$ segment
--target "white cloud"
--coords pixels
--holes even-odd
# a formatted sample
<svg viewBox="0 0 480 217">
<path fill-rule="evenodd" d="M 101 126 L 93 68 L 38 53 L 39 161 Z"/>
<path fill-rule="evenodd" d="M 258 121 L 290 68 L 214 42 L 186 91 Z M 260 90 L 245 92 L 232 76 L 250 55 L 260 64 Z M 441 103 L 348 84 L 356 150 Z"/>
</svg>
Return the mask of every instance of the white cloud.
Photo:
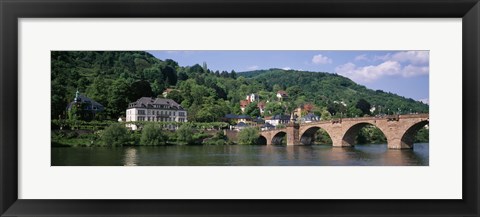
<svg viewBox="0 0 480 217">
<path fill-rule="evenodd" d="M 419 75 L 428 74 L 429 72 L 429 67 L 427 66 L 422 66 L 406 65 L 402 70 L 402 76 L 407 77 L 411 77 Z"/>
<path fill-rule="evenodd" d="M 321 55 L 323 54 L 320 54 L 313 56 L 312 61 L 314 64 L 328 64 L 332 63 L 332 59 L 326 56 Z"/>
<path fill-rule="evenodd" d="M 412 77 L 420 75 L 424 75 L 429 73 L 429 51 L 401 51 L 399 52 L 389 53 L 382 56 L 375 56 L 371 58 L 364 54 L 355 57 L 353 61 L 362 61 L 377 62 L 378 64 L 358 66 L 350 62 L 336 67 L 335 69 L 336 73 L 347 77 L 357 82 L 364 83 L 374 81 L 385 76 L 391 76 Z M 378 61 L 382 61 L 379 64 Z"/>
<path fill-rule="evenodd" d="M 375 55 L 374 60 L 379 60 L 386 61 L 390 60 L 399 62 L 404 63 L 408 63 L 416 65 L 421 65 L 428 64 L 429 60 L 429 51 L 400 51 L 402 52 L 391 53 L 381 56 L 376 56 Z"/>
<path fill-rule="evenodd" d="M 288 67 L 285 67 L 281 69 L 285 70 L 292 70 L 292 68 Z"/>
<path fill-rule="evenodd" d="M 336 73 L 349 78 L 355 81 L 360 83 L 369 82 L 376 80 L 384 76 L 395 76 L 410 77 L 424 74 L 428 74 L 429 70 L 429 66 L 417 66 L 411 65 L 403 66 L 398 62 L 389 60 L 377 65 L 357 66 L 350 62 L 343 65 L 337 66 L 335 69 Z"/>
<path fill-rule="evenodd" d="M 354 61 L 369 61 L 369 59 L 366 54 L 361 54 L 363 55 L 359 55 L 354 58 Z"/>
<path fill-rule="evenodd" d="M 253 65 L 248 67 L 247 66 L 247 70 L 255 70 L 259 69 L 259 66 L 257 65 Z"/>
</svg>

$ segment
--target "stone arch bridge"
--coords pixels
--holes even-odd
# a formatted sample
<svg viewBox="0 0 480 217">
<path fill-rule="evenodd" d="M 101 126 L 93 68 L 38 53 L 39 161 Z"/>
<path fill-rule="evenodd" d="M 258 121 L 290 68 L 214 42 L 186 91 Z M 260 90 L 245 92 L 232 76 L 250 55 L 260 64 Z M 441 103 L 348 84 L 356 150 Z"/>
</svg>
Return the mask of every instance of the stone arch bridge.
<svg viewBox="0 0 480 217">
<path fill-rule="evenodd" d="M 287 145 L 311 145 L 315 138 L 315 132 L 320 129 L 325 130 L 332 140 L 334 147 L 346 147 L 353 146 L 358 133 L 360 129 L 367 125 L 372 125 L 380 129 L 386 137 L 389 149 L 405 149 L 412 148 L 417 131 L 429 123 L 429 114 L 410 114 L 408 115 L 401 115 L 374 117 L 350 118 L 336 119 L 329 121 L 322 121 L 300 124 L 289 124 L 286 128 L 262 131 L 259 139 L 263 140 L 267 145 L 278 144 L 286 135 Z"/>
</svg>

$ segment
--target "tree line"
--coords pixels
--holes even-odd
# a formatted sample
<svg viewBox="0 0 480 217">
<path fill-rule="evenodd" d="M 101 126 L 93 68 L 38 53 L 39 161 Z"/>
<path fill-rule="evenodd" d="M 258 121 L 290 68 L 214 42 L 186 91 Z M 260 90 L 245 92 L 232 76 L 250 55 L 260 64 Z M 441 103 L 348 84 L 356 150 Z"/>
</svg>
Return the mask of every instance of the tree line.
<svg viewBox="0 0 480 217">
<path fill-rule="evenodd" d="M 406 113 L 416 112 L 421 113 L 428 113 L 428 105 L 417 101 L 379 90 L 371 90 L 348 79 L 339 75 L 327 73 L 274 69 L 238 73 L 234 71 L 214 71 L 208 68 L 207 63 L 190 66 L 180 66 L 173 60 L 159 60 L 147 52 L 133 51 L 124 52 L 118 51 L 51 51 L 52 87 L 51 119 L 67 118 L 66 107 L 73 99 L 77 90 L 88 97 L 104 105 L 106 109 L 102 114 L 95 118 L 99 120 L 116 120 L 119 116 L 124 116 L 129 103 L 135 101 L 141 97 L 162 97 L 162 93 L 168 88 L 174 89 L 166 96 L 181 104 L 188 112 L 188 119 L 195 122 L 219 122 L 227 114 L 241 114 L 239 101 L 245 99 L 247 94 L 254 93 L 259 95 L 261 101 L 267 101 L 264 117 L 279 114 L 288 114 L 299 106 L 310 104 L 314 105 L 313 112 L 324 119 L 336 117 L 355 117 L 369 115 Z M 246 109 L 246 114 L 256 117 L 261 115 L 256 103 L 251 103 Z M 277 101 L 276 94 L 280 89 L 288 92 L 288 100 Z"/>
</svg>

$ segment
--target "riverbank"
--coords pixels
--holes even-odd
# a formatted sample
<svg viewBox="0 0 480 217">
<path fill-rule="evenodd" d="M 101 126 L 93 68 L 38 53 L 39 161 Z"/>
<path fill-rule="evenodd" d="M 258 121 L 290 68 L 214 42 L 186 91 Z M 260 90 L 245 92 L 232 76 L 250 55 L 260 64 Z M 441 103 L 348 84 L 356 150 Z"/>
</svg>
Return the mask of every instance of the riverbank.
<svg viewBox="0 0 480 217">
<path fill-rule="evenodd" d="M 222 129 L 226 123 L 185 123 L 172 129 L 164 128 L 170 123 L 143 123 L 141 130 L 130 130 L 123 124 L 112 122 L 52 122 L 51 139 L 51 147 L 92 147 L 115 146 L 161 146 L 184 145 L 231 145 L 238 144 L 259 145 L 258 140 L 259 134 L 258 130 L 252 130 L 255 132 L 243 135 L 237 131 Z M 361 129 L 358 134 L 356 139 L 358 144 L 377 144 L 386 143 L 385 135 L 377 128 L 372 126 L 368 126 Z M 315 139 L 315 144 L 332 144 L 332 141 L 326 132 L 320 129 L 316 132 Z M 424 128 L 418 131 L 416 138 L 416 143 L 428 142 L 429 138 L 428 129 Z"/>
</svg>

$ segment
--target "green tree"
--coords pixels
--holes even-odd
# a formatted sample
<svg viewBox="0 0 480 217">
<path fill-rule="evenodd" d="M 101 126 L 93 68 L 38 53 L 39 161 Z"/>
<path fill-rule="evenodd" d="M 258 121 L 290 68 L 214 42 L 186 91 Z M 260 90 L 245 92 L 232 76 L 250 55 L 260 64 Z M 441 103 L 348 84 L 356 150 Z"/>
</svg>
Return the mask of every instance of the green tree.
<svg viewBox="0 0 480 217">
<path fill-rule="evenodd" d="M 355 107 L 361 110 L 363 116 L 364 115 L 370 115 L 371 104 L 363 98 L 358 100 Z"/>
<path fill-rule="evenodd" d="M 140 145 L 150 146 L 161 145 L 165 145 L 166 143 L 167 138 L 165 134 L 164 134 L 160 125 L 149 123 L 151 124 L 146 124 L 142 130 L 142 134 L 140 140 Z"/>
<path fill-rule="evenodd" d="M 68 119 L 71 121 L 76 121 L 81 119 L 80 114 L 80 108 L 78 108 L 77 104 L 72 104 L 69 110 L 68 111 Z"/>
<path fill-rule="evenodd" d="M 260 111 L 258 107 L 258 103 L 257 102 L 253 102 L 249 104 L 245 109 L 245 114 L 250 116 L 253 117 L 259 117 L 260 115 Z"/>
<path fill-rule="evenodd" d="M 110 89 L 108 96 L 108 105 L 106 106 L 110 117 L 115 118 L 124 115 L 129 103 L 129 86 L 126 80 L 125 79 L 120 77 L 113 82 L 109 89 Z"/>
<path fill-rule="evenodd" d="M 270 102 L 272 103 L 267 103 L 265 107 L 265 116 L 270 116 L 278 114 L 284 114 L 285 110 L 285 109 L 280 103 L 274 102 Z"/>
<path fill-rule="evenodd" d="M 421 128 L 416 134 L 415 141 L 416 143 L 423 142 L 428 142 L 429 140 L 429 129 L 425 127 L 423 128 Z"/>
<path fill-rule="evenodd" d="M 128 144 L 129 136 L 126 127 L 120 124 L 113 124 L 104 129 L 101 136 L 101 140 L 103 141 L 104 145 L 111 146 L 124 146 L 122 145 Z"/>
<path fill-rule="evenodd" d="M 107 80 L 102 77 L 104 76 L 97 76 L 94 80 L 92 84 L 87 89 L 87 96 L 103 105 L 108 105 L 109 88 L 111 84 L 111 80 Z"/>
<path fill-rule="evenodd" d="M 350 106 L 347 111 L 347 112 L 346 116 L 349 117 L 359 117 L 363 116 L 363 112 L 359 109 L 356 107 Z"/>
<path fill-rule="evenodd" d="M 286 91 L 288 94 L 290 98 L 294 98 L 294 99 L 301 95 L 302 93 L 302 88 L 298 85 L 293 85 L 295 86 L 291 86 L 286 89 Z"/>
<path fill-rule="evenodd" d="M 171 99 L 178 103 L 181 103 L 184 99 L 182 95 L 179 91 L 175 90 L 174 90 L 169 93 L 168 94 L 166 98 Z"/>
<path fill-rule="evenodd" d="M 140 81 L 133 82 L 130 86 L 129 99 L 130 103 L 131 102 L 135 101 L 142 97 L 152 97 L 153 95 L 153 93 L 149 82 L 144 80 L 140 80 Z"/>
<path fill-rule="evenodd" d="M 255 145 L 258 143 L 258 139 L 260 135 L 258 129 L 253 127 L 248 127 L 250 128 L 246 128 L 240 131 L 237 136 L 238 140 L 238 143 L 244 145 Z"/>
<path fill-rule="evenodd" d="M 321 120 L 331 120 L 332 118 L 331 114 L 325 109 L 321 112 L 320 118 L 321 116 Z"/>
<path fill-rule="evenodd" d="M 155 80 L 152 84 L 151 82 L 152 96 L 157 96 L 157 97 L 161 95 L 165 89 L 165 83 L 161 82 L 157 80 Z"/>
<path fill-rule="evenodd" d="M 176 132 L 177 136 L 177 141 L 182 143 L 189 144 L 193 143 L 193 137 L 194 131 L 193 133 L 193 128 L 187 124 L 184 124 L 178 128 Z"/>
<path fill-rule="evenodd" d="M 165 78 L 165 83 L 167 83 L 169 85 L 176 85 L 178 79 L 177 74 L 175 70 L 172 66 L 165 66 L 162 70 L 162 72 Z"/>
</svg>

